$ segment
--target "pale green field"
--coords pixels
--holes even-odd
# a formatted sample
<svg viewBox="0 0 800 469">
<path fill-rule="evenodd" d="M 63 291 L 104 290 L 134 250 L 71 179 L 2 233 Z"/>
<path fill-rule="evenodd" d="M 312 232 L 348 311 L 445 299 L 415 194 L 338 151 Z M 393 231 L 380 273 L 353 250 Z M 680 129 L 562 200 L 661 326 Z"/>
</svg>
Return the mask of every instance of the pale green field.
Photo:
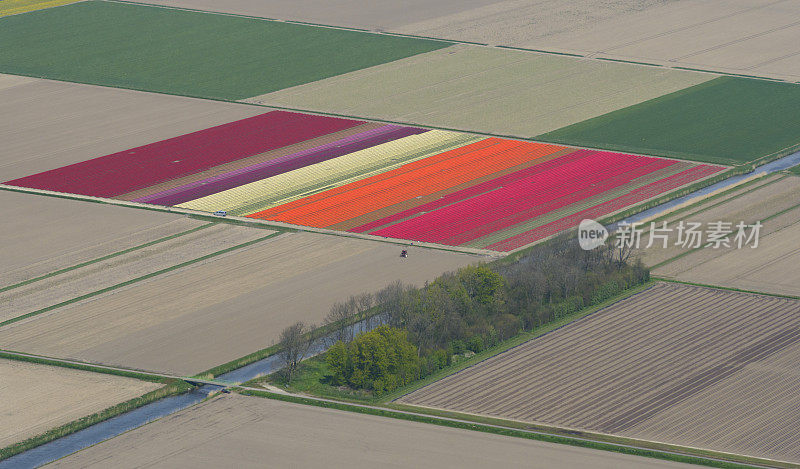
<svg viewBox="0 0 800 469">
<path fill-rule="evenodd" d="M 244 100 L 250 102 L 376 118 L 464 130 L 470 130 L 523 137 L 531 137 L 691 86 L 712 79 L 715 75 L 543 54 L 459 45 Z"/>
</svg>

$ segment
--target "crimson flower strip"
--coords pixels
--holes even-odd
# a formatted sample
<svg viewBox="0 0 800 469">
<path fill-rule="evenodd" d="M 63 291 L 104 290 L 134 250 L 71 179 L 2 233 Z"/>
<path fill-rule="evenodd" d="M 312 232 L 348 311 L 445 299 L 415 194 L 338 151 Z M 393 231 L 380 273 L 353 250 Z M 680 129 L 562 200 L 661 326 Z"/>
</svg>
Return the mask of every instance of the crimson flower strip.
<svg viewBox="0 0 800 469">
<path fill-rule="evenodd" d="M 624 208 L 649 199 L 657 195 L 677 188 L 692 182 L 714 174 L 725 169 L 722 167 L 705 165 L 701 165 L 686 170 L 682 172 L 639 188 L 627 194 L 544 225 L 496 243 L 485 248 L 500 251 L 509 251 L 539 240 L 557 233 L 563 230 L 577 226 L 582 219 L 589 218 L 599 218 Z"/>
<path fill-rule="evenodd" d="M 10 185 L 102 197 L 111 197 L 153 185 L 166 180 L 202 171 L 212 167 L 334 132 L 340 131 L 364 123 L 360 121 L 281 111 L 273 111 L 267 113 L 124 151 L 6 182 Z"/>
</svg>

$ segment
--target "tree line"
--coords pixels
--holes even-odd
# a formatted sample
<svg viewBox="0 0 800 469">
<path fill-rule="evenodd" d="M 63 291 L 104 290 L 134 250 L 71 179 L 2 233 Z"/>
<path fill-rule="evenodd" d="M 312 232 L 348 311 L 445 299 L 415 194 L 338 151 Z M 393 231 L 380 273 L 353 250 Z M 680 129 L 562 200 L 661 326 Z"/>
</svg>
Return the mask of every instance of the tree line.
<svg viewBox="0 0 800 469">
<path fill-rule="evenodd" d="M 397 281 L 376 293 L 356 296 L 333 306 L 326 320 L 326 324 L 342 324 L 375 308 L 377 312 L 363 325 L 371 331 L 355 334 L 352 327 L 339 328 L 332 336 L 335 342 L 326 354 L 326 360 L 332 375 L 332 384 L 371 391 L 377 394 L 389 392 L 450 365 L 454 356 L 468 352 L 478 353 L 518 334 L 552 322 L 586 307 L 600 303 L 629 288 L 649 281 L 649 272 L 639 261 L 631 262 L 627 251 L 608 247 L 587 251 L 580 248 L 574 239 L 558 238 L 514 258 L 464 268 L 445 274 L 419 288 Z"/>
</svg>

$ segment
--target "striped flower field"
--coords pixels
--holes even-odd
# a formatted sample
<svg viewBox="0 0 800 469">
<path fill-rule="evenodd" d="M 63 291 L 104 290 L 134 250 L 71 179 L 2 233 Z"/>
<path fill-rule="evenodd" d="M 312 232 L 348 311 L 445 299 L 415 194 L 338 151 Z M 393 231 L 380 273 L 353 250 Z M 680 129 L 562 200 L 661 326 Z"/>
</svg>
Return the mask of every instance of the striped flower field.
<svg viewBox="0 0 800 469">
<path fill-rule="evenodd" d="M 503 251 L 513 250 L 573 227 L 583 218 L 599 218 L 722 171 L 724 167 L 633 155 L 427 129 L 273 110 L 261 115 L 6 182 L 12 185 L 206 211 L 226 210 L 229 214 L 378 236 Z"/>
</svg>

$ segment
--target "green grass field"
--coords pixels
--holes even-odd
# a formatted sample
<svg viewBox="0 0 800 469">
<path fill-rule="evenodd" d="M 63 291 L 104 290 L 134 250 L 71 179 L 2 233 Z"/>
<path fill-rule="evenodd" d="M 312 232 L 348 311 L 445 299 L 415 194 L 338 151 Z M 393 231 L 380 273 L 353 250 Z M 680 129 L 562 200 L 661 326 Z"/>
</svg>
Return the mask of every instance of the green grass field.
<svg viewBox="0 0 800 469">
<path fill-rule="evenodd" d="M 0 72 L 182 95 L 234 100 L 257 95 L 329 77 L 449 46 L 447 42 L 387 36 L 237 17 L 100 1 L 90 1 L 53 9 L 0 18 Z"/>
<path fill-rule="evenodd" d="M 719 78 L 538 136 L 540 140 L 623 151 L 673 157 L 713 163 L 738 164 L 750 162 L 779 152 L 800 142 L 800 85 L 742 78 L 720 77 Z"/>
<path fill-rule="evenodd" d="M 788 171 L 793 174 L 800 176 L 800 164 L 789 169 Z"/>
</svg>

